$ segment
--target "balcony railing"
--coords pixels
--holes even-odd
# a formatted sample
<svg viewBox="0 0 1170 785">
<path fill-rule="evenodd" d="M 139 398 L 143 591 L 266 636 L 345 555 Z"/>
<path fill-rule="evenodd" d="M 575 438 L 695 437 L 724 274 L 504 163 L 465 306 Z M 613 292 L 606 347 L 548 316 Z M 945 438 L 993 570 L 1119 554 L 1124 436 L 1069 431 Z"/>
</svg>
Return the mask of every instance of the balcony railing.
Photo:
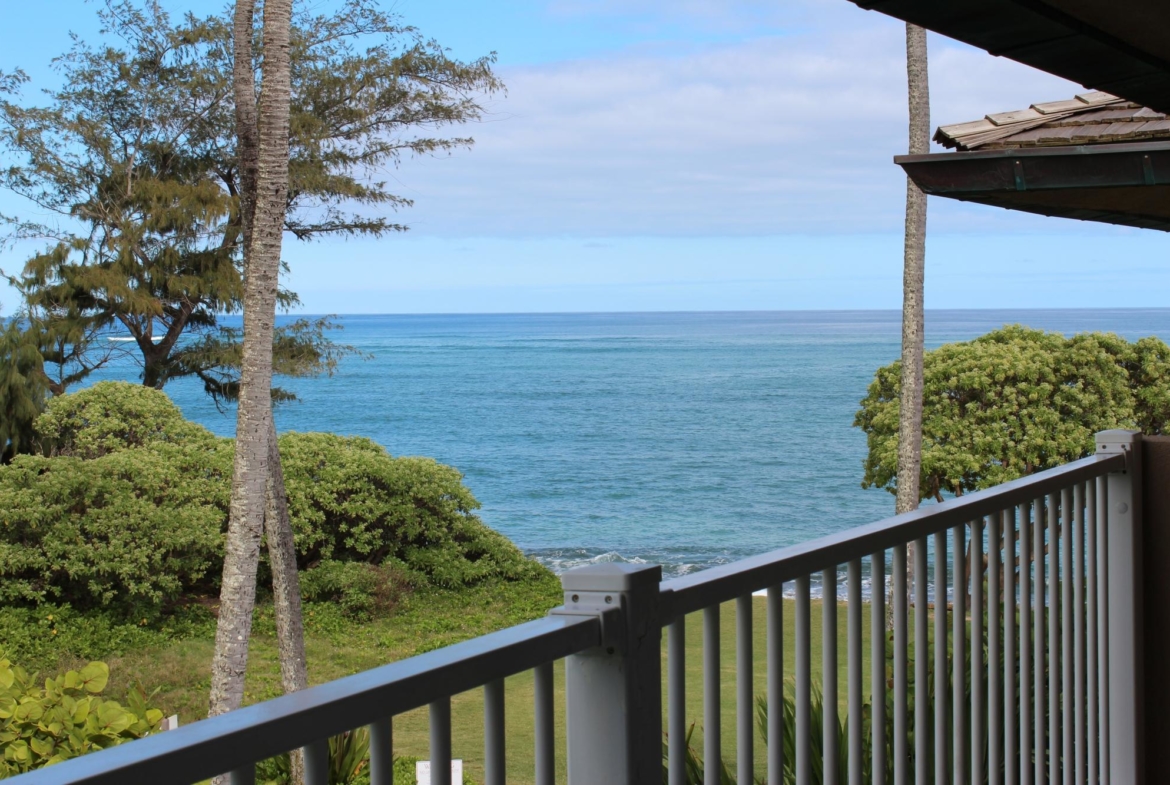
<svg viewBox="0 0 1170 785">
<path fill-rule="evenodd" d="M 641 785 L 663 781 L 663 714 L 667 717 L 667 780 L 672 785 L 686 783 L 685 630 L 689 614 L 701 612 L 704 785 L 721 785 L 720 604 L 736 602 L 735 770 L 738 782 L 781 785 L 787 765 L 798 783 L 884 783 L 1138 783 L 1142 781 L 1140 435 L 1122 430 L 1098 434 L 1096 455 L 1049 471 L 810 542 L 661 583 L 659 567 L 595 564 L 563 575 L 565 603 L 545 618 L 17 777 L 12 783 L 191 783 L 229 772 L 232 785 L 253 783 L 256 762 L 302 746 L 309 785 L 327 785 L 329 737 L 365 724 L 370 727 L 370 785 L 391 783 L 394 716 L 425 706 L 429 708 L 432 783 L 450 785 L 451 696 L 480 687 L 484 692 L 484 777 L 487 785 L 503 785 L 505 774 L 504 678 L 531 669 L 535 674 L 535 783 L 552 785 L 555 774 L 553 662 L 565 658 L 566 759 L 572 785 Z M 756 772 L 752 594 L 766 590 L 766 766 Z M 819 667 L 811 659 L 815 577 L 820 582 L 823 637 Z M 795 663 L 785 663 L 783 612 L 795 598 Z M 785 729 L 784 680 L 791 678 L 794 728 Z M 813 727 L 812 708 L 817 675 L 823 700 L 821 727 Z M 662 693 L 662 629 L 666 628 L 666 702 Z M 872 635 L 866 652 L 862 615 L 869 611 Z M 845 603 L 835 602 L 843 569 Z M 843 742 L 838 706 L 846 698 Z M 843 636 L 836 617 L 843 606 L 846 618 Z M 847 678 L 837 684 L 842 654 Z M 864 692 L 863 674 L 868 664 L 870 691 Z M 886 590 L 894 600 L 887 624 Z"/>
</svg>

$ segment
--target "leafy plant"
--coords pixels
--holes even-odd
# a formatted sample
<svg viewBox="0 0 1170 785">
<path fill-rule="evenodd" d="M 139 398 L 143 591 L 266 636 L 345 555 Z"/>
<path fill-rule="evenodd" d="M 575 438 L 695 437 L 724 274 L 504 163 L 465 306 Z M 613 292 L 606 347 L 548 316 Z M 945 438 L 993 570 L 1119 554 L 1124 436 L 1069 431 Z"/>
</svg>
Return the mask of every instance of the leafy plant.
<svg viewBox="0 0 1170 785">
<path fill-rule="evenodd" d="M 368 783 L 369 745 L 369 728 L 362 727 L 329 738 L 329 766 L 328 785 L 358 785 L 363 782 Z M 290 756 L 285 754 L 261 762 L 257 767 L 258 780 L 264 785 L 287 785 L 291 782 L 290 765 Z M 408 781 L 399 778 L 400 758 L 394 760 L 394 779 L 395 783 Z M 414 773 L 412 760 L 410 771 L 412 778 Z"/>
<path fill-rule="evenodd" d="M 111 747 L 147 735 L 157 727 L 163 716 L 161 711 L 146 707 L 147 697 L 139 686 L 127 697 L 128 708 L 100 696 L 108 681 L 109 669 L 104 662 L 91 662 L 79 671 L 71 670 L 45 681 L 42 689 L 34 676 L 0 658 L 0 773 L 6 776 L 27 772 L 96 750 Z"/>
<path fill-rule="evenodd" d="M 35 426 L 44 455 L 20 455 L 0 473 L 0 603 L 27 605 L 68 604 L 79 610 L 109 607 L 132 619 L 153 619 L 188 594 L 213 594 L 220 572 L 234 444 L 187 420 L 164 393 L 134 384 L 109 382 L 53 399 Z M 461 587 L 489 579 L 530 580 L 548 573 L 504 537 L 486 526 L 473 512 L 480 506 L 455 469 L 424 458 L 395 458 L 369 439 L 289 432 L 279 439 L 300 570 L 308 573 L 312 596 L 340 597 L 350 614 L 363 615 L 390 607 L 405 584 Z"/>
<path fill-rule="evenodd" d="M 947 344 L 925 354 L 921 498 L 943 498 L 993 486 L 1084 457 L 1094 450 L 1094 432 L 1112 428 L 1137 428 L 1148 434 L 1160 434 L 1170 429 L 1170 346 L 1153 336 L 1131 343 L 1113 334 L 1083 333 L 1070 337 L 1011 325 L 967 342 Z M 896 491 L 898 422 L 900 402 L 900 364 L 896 362 L 878 369 L 853 423 L 866 433 L 868 448 L 862 485 Z"/>
<path fill-rule="evenodd" d="M 365 563 L 333 561 L 324 561 L 300 574 L 300 585 L 303 599 L 307 601 L 328 601 L 339 605 L 348 616 L 356 619 L 367 618 L 375 613 L 384 614 L 392 609 L 408 587 L 401 573 L 393 568 Z"/>
</svg>

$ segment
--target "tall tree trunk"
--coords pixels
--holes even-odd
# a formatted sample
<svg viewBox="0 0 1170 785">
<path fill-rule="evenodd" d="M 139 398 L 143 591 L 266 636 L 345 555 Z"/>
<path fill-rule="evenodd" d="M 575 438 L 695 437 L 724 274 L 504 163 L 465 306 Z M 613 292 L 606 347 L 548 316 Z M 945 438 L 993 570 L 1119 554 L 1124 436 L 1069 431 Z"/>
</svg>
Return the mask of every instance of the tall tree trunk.
<svg viewBox="0 0 1170 785">
<path fill-rule="evenodd" d="M 269 438 L 272 430 L 271 407 L 272 343 L 284 215 L 288 188 L 288 144 L 291 83 L 289 44 L 291 21 L 291 0 L 266 0 L 263 9 L 264 62 L 260 100 L 255 116 L 256 173 L 250 237 L 245 237 L 246 265 L 243 350 L 234 467 L 216 643 L 211 676 L 210 715 L 216 715 L 241 706 L 254 604 L 261 531 L 264 523 L 269 475 Z M 238 102 L 237 126 L 246 126 L 248 107 L 254 105 L 254 85 L 251 73 L 255 0 L 238 0 L 235 12 L 234 81 Z M 241 76 L 246 66 L 248 79 Z"/>
<path fill-rule="evenodd" d="M 270 414 L 268 437 L 268 475 L 265 519 L 265 533 L 272 572 L 276 627 L 283 690 L 286 694 L 304 689 L 308 686 L 301 600 L 295 546 L 289 513 L 274 418 Z M 291 752 L 290 761 L 291 785 L 304 785 L 303 753 L 298 749 Z"/>
<path fill-rule="evenodd" d="M 901 396 L 897 464 L 896 513 L 915 510 L 919 506 L 922 433 L 924 328 L 924 276 L 927 206 L 926 195 L 907 177 L 905 224 L 901 366 Z M 929 151 L 930 121 L 926 30 L 907 23 L 906 34 L 909 119 L 909 154 L 924 154 Z M 914 543 L 908 547 L 907 570 L 907 587 L 913 587 Z M 915 587 L 915 600 L 924 600 L 922 587 Z"/>
<path fill-rule="evenodd" d="M 307 688 L 306 657 L 304 647 L 303 618 L 295 549 L 274 419 L 269 411 L 268 423 L 268 474 L 265 519 L 265 533 L 273 576 L 273 587 L 278 646 L 283 688 L 287 694 Z M 235 41 L 248 41 L 247 49 L 237 49 L 233 75 L 237 113 L 238 152 L 240 171 L 240 222 L 246 268 L 251 256 L 251 243 L 255 210 L 257 172 L 259 167 L 257 112 L 251 51 L 255 7 L 250 12 L 236 13 L 234 34 Z M 300 771 L 301 758 L 298 750 L 293 755 L 293 785 L 304 781 Z"/>
</svg>

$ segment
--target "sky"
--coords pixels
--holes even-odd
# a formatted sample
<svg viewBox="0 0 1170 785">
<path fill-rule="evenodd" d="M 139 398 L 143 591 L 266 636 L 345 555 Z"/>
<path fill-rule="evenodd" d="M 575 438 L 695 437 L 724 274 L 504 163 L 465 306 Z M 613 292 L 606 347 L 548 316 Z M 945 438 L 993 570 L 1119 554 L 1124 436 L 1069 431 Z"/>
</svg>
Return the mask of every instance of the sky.
<svg viewBox="0 0 1170 785">
<path fill-rule="evenodd" d="M 900 308 L 905 177 L 891 158 L 908 147 L 903 24 L 843 0 L 401 0 L 383 5 L 466 60 L 495 51 L 507 93 L 486 99 L 484 120 L 455 132 L 476 138 L 473 149 L 409 160 L 379 175 L 415 204 L 396 215 L 411 231 L 376 241 L 322 241 L 305 244 L 286 238 L 289 286 L 300 294 L 307 313 L 380 313 L 830 309 Z M 1166 234 L 1056 219 L 932 198 L 929 205 L 926 292 L 927 308 L 1157 307 L 1166 305 L 1170 284 Z M 932 34 L 929 41 L 932 124 L 938 126 L 1075 95 L 1086 88 Z M 0 70 L 24 67 L 36 87 L 55 83 L 48 60 L 69 47 L 69 33 L 96 37 L 96 3 L 83 0 L 0 1 Z M 160 0 L 171 12 L 219 10 L 224 2 Z M 0 250 L 0 269 L 17 270 L 28 248 Z M 0 213 L 18 214 L 30 208 L 0 193 Z M 10 313 L 15 298 L 0 289 L 0 311 Z M 325 11 L 334 0 L 304 0 Z"/>
</svg>

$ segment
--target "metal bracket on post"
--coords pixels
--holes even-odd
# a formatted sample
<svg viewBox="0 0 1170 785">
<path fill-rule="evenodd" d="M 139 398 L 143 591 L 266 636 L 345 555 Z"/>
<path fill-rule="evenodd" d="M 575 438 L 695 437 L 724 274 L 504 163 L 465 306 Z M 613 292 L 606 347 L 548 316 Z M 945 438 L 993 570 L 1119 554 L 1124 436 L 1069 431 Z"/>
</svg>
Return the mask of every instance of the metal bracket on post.
<svg viewBox="0 0 1170 785">
<path fill-rule="evenodd" d="M 566 725 L 569 785 L 638 785 L 662 780 L 661 620 L 659 604 L 660 566 L 598 563 L 562 574 L 565 605 L 550 612 L 555 615 L 596 615 L 601 623 L 601 645 L 566 659 Z"/>
<path fill-rule="evenodd" d="M 1142 785 L 1145 781 L 1144 748 L 1143 617 L 1141 432 L 1110 429 L 1096 434 L 1097 454 L 1125 454 L 1126 470 L 1107 474 L 1107 566 L 1109 762 L 1110 782 Z"/>
</svg>

